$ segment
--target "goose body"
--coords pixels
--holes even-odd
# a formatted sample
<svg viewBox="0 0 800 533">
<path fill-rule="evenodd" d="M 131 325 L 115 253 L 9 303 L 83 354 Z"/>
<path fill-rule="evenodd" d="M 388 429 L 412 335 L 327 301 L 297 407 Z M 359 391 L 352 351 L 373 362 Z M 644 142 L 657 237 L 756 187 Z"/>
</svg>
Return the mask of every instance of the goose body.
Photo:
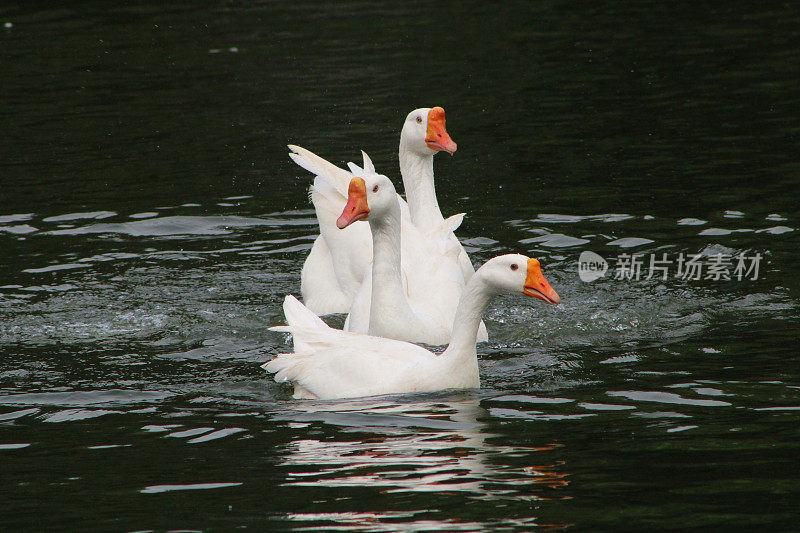
<svg viewBox="0 0 800 533">
<path fill-rule="evenodd" d="M 301 292 L 306 305 L 319 315 L 348 312 L 351 306 L 372 258 L 371 237 L 365 223 L 354 224 L 345 232 L 337 232 L 334 223 L 346 202 L 349 182 L 352 177 L 349 173 L 311 152 L 298 146 L 290 145 L 290 157 L 300 166 L 316 175 L 310 194 L 319 221 L 320 235 L 315 241 L 301 271 Z M 447 151 L 452 154 L 458 148 L 447 133 L 445 127 L 444 110 L 440 108 L 421 108 L 408 114 L 402 129 L 399 152 L 400 165 L 408 203 L 399 197 L 405 247 L 410 244 L 413 237 L 405 235 L 406 229 L 415 226 L 423 236 L 440 233 L 444 229 L 455 225 L 442 216 L 436 198 L 433 177 L 433 156 L 439 151 Z M 453 259 L 460 267 L 463 280 L 467 281 L 474 271 L 471 262 L 451 229 L 448 239 L 459 251 Z"/>
<path fill-rule="evenodd" d="M 408 114 L 402 128 L 398 154 L 400 169 L 412 223 L 425 234 L 436 230 L 442 226 L 445 220 L 440 210 L 435 189 L 433 163 L 433 156 L 440 151 L 446 151 L 452 155 L 457 149 L 456 143 L 452 141 L 446 130 L 445 111 L 440 107 L 417 109 Z M 474 268 L 465 251 L 452 231 L 448 239 L 460 250 L 457 259 L 466 283 L 474 272 Z"/>
<path fill-rule="evenodd" d="M 392 183 L 387 177 L 377 173 L 365 154 L 365 168 L 361 169 L 351 163 L 350 167 L 353 177 L 348 187 L 348 201 L 336 223 L 338 228 L 345 230 L 354 223 L 367 220 L 371 234 L 373 257 L 353 301 L 344 330 L 407 341 L 439 345 L 449 343 L 458 301 L 464 289 L 463 274 L 457 260 L 460 249 L 448 238 L 461 220 L 460 214 L 444 222 L 438 231 L 423 235 L 415 225 L 402 221 L 400 204 Z M 487 340 L 485 328 L 481 325 L 480 340 Z"/>
<path fill-rule="evenodd" d="M 455 388 L 476 388 L 480 386 L 476 346 L 476 337 L 481 317 L 493 295 L 505 292 L 522 292 L 556 305 L 561 300 L 543 276 L 537 260 L 516 254 L 510 254 L 491 259 L 472 276 L 461 296 L 454 323 L 452 340 L 446 350 L 438 355 L 412 343 L 332 329 L 290 294 L 284 300 L 284 311 L 288 325 L 270 329 L 289 332 L 293 335 L 294 353 L 280 354 L 262 366 L 270 373 L 275 373 L 275 381 L 293 383 L 295 398 L 334 399 L 397 393 L 426 392 Z"/>
<path fill-rule="evenodd" d="M 317 216 L 320 232 L 301 270 L 301 292 L 306 305 L 317 314 L 346 313 L 350 310 L 354 297 L 361 285 L 364 273 L 372 261 L 372 239 L 368 224 L 364 222 L 357 222 L 342 231 L 336 227 L 336 222 L 347 201 L 349 183 L 353 176 L 349 171 L 342 169 L 301 147 L 290 145 L 290 157 L 300 166 L 316 175 L 309 194 Z M 403 230 L 413 226 L 407 204 L 399 197 Z M 407 245 L 414 241 L 410 235 L 405 241 Z"/>
</svg>

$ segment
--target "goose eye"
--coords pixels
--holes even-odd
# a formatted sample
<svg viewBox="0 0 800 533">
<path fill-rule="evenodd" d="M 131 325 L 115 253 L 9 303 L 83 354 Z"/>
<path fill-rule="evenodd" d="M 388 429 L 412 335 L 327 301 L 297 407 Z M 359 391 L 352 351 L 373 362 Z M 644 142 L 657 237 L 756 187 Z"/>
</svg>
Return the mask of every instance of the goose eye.
<svg viewBox="0 0 800 533">
<path fill-rule="evenodd" d="M 419 123 L 421 123 L 422 122 L 422 118 L 419 116 L 416 117 L 416 122 Z"/>
<path fill-rule="evenodd" d="M 510 265 L 510 269 L 513 271 L 516 271 L 518 269 L 518 265 L 515 263 Z"/>
<path fill-rule="evenodd" d="M 378 192 L 379 188 L 379 186 L 377 185 L 375 185 L 372 190 L 374 193 Z"/>
</svg>

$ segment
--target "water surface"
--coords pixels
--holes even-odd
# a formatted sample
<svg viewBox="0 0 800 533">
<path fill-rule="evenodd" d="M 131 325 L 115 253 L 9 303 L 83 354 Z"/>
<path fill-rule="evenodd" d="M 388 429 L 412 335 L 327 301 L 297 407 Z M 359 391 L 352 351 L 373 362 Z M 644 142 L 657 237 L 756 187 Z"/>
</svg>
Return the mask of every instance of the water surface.
<svg viewBox="0 0 800 533">
<path fill-rule="evenodd" d="M 0 499 L 5 527 L 15 530 L 222 530 L 226 529 L 468 531 L 711 529 L 782 530 L 794 528 L 797 514 L 800 399 L 797 254 L 798 208 L 798 18 L 793 8 L 753 5 L 575 6 L 556 3 L 436 6 L 421 3 L 313 5 L 258 2 L 115 6 L 86 1 L 59 8 L 15 1 L 0 8 L 0 45 L 4 53 L 3 140 L 0 147 Z M 282 296 L 299 292 L 299 270 L 318 230 L 306 196 L 310 177 L 287 158 L 286 143 L 299 143 L 338 164 L 359 158 L 362 147 L 398 185 L 396 150 L 400 124 L 411 108 L 443 105 L 458 153 L 436 158 L 437 191 L 444 214 L 469 213 L 458 233 L 477 265 L 499 253 L 518 252 L 537 256 L 563 303 L 555 308 L 521 297 L 498 297 L 486 315 L 491 341 L 479 347 L 482 389 L 338 401 L 296 401 L 259 366 L 289 346 L 284 336 L 266 331 L 281 322 Z M 763 255 L 757 280 L 614 279 L 614 257 L 631 254 Z M 579 280 L 576 260 L 587 249 L 611 260 L 609 275 L 590 284 Z"/>
</svg>

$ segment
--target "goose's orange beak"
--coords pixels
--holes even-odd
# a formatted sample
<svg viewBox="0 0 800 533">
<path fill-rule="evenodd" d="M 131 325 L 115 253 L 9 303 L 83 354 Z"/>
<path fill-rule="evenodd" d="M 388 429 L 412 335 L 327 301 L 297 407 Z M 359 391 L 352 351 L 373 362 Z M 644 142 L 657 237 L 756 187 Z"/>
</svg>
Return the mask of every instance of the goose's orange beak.
<svg viewBox="0 0 800 533">
<path fill-rule="evenodd" d="M 560 302 L 560 297 L 544 277 L 541 271 L 540 264 L 538 260 L 534 258 L 529 258 L 527 265 L 527 274 L 523 292 L 527 295 L 534 297 L 555 305 Z"/>
<path fill-rule="evenodd" d="M 344 229 L 352 223 L 367 217 L 370 211 L 367 202 L 367 198 L 366 185 L 364 179 L 359 177 L 353 177 L 349 185 L 348 192 L 348 200 L 341 215 L 337 220 L 336 224 L 339 229 Z"/>
<path fill-rule="evenodd" d="M 428 117 L 426 137 L 425 141 L 429 148 L 436 151 L 446 151 L 452 155 L 457 149 L 457 144 L 451 139 L 446 130 L 445 125 L 445 112 L 443 108 L 439 107 L 434 107 L 429 112 Z"/>
</svg>

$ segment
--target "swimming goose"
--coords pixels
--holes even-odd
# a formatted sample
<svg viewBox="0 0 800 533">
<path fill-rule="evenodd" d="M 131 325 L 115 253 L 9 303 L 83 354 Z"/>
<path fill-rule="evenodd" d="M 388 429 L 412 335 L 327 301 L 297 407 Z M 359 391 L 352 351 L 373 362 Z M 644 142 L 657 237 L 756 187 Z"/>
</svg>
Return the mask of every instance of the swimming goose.
<svg viewBox="0 0 800 533">
<path fill-rule="evenodd" d="M 457 149 L 457 145 L 450 137 L 446 130 L 445 111 L 440 107 L 417 109 L 408 114 L 402 128 L 399 150 L 399 163 L 406 197 L 412 222 L 423 232 L 436 231 L 445 220 L 440 210 L 435 190 L 433 164 L 433 156 L 440 151 L 445 151 L 452 155 Z M 459 249 L 458 259 L 465 281 L 469 280 L 474 271 L 472 264 L 457 238 L 452 234 L 450 238 Z"/>
<path fill-rule="evenodd" d="M 344 229 L 361 220 L 368 222 L 372 240 L 373 260 L 365 272 L 361 286 L 354 298 L 344 329 L 348 331 L 414 342 L 441 345 L 450 341 L 457 304 L 464 287 L 463 275 L 456 259 L 460 250 L 449 238 L 460 217 L 451 225 L 443 224 L 438 233 L 423 235 L 413 223 L 401 222 L 400 204 L 392 182 L 386 176 L 376 173 L 365 154 L 365 170 L 349 162 L 353 177 L 349 185 L 347 203 L 336 223 L 338 229 Z M 482 324 L 478 340 L 489 340 Z"/>
<path fill-rule="evenodd" d="M 517 254 L 508 254 L 491 259 L 473 275 L 460 299 L 454 323 L 452 340 L 444 352 L 438 355 L 412 343 L 332 329 L 290 294 L 284 300 L 284 311 L 288 326 L 273 326 L 272 330 L 289 332 L 293 335 L 294 353 L 280 354 L 262 366 L 274 375 L 277 382 L 288 382 L 294 384 L 294 398 L 334 399 L 398 393 L 425 392 L 456 388 L 478 388 L 480 384 L 476 345 L 476 335 L 481 317 L 492 298 L 497 294 L 520 292 L 552 304 L 559 304 L 560 297 L 543 276 L 538 260 Z"/>
</svg>

